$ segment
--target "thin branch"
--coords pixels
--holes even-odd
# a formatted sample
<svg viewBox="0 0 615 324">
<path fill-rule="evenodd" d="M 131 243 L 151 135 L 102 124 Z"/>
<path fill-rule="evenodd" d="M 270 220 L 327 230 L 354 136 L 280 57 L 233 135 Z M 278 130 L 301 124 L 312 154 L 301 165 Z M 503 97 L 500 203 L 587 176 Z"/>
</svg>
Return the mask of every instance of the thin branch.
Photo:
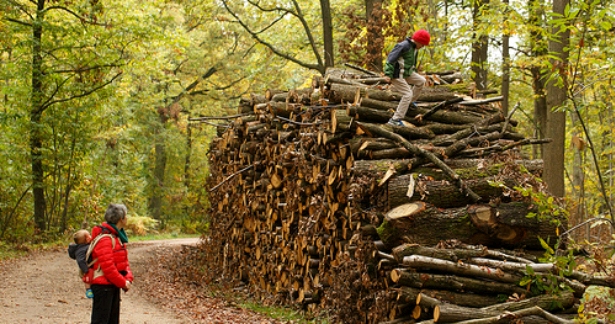
<svg viewBox="0 0 615 324">
<path fill-rule="evenodd" d="M 251 30 L 247 24 L 242 21 L 237 15 L 228 5 L 226 0 L 222 0 L 222 3 L 226 9 L 237 21 L 243 28 L 247 32 L 259 43 L 265 46 L 271 50 L 274 54 L 297 64 L 303 67 L 316 70 L 321 71 L 323 68 L 322 64 L 312 64 L 306 63 L 295 58 L 287 54 L 283 53 L 278 50 L 271 44 L 260 38 L 255 32 Z"/>
<path fill-rule="evenodd" d="M 81 16 L 73 11 L 63 6 L 51 6 L 44 9 L 43 12 L 44 13 L 48 11 L 55 10 L 59 10 L 64 11 L 72 15 L 76 18 L 79 19 L 82 23 L 87 24 L 101 26 L 109 26 L 105 23 L 99 23 L 88 18 Z"/>
<path fill-rule="evenodd" d="M 48 71 L 47 74 L 54 74 L 75 73 L 79 73 L 102 69 L 112 68 L 116 68 L 121 66 L 121 64 L 107 64 L 103 65 L 98 65 L 81 68 L 76 69 L 72 69 L 56 70 Z"/>
<path fill-rule="evenodd" d="M 513 115 L 520 106 L 520 102 L 517 102 L 517 103 L 513 108 L 508 115 L 505 120 L 505 122 L 502 128 L 501 134 L 503 135 L 505 132 Z"/>
<path fill-rule="evenodd" d="M 214 191 L 222 185 L 237 175 L 253 167 L 255 165 L 249 165 L 249 166 L 234 173 L 230 175 L 216 186 L 209 190 L 209 192 L 213 192 Z"/>
<path fill-rule="evenodd" d="M 52 97 L 53 99 L 53 94 L 47 102 L 42 105 L 41 106 L 40 110 L 42 111 L 46 109 L 50 106 L 54 104 L 69 101 L 78 98 L 84 97 L 89 95 L 101 89 L 110 84 L 116 79 L 124 73 L 120 72 L 106 82 L 81 93 L 73 96 L 61 99 L 55 100 L 51 100 Z M 60 87 L 58 87 L 54 93 L 55 96 L 55 94 Z"/>
<path fill-rule="evenodd" d="M 362 72 L 368 74 L 372 76 L 378 76 L 378 73 L 368 70 L 356 65 L 349 63 L 345 63 L 343 64 L 349 67 Z"/>
<path fill-rule="evenodd" d="M 172 101 L 172 103 L 170 104 L 176 103 L 180 100 L 186 95 L 191 95 L 200 94 L 200 92 L 207 92 L 210 90 L 203 90 L 191 92 L 190 91 L 196 87 L 201 81 L 206 79 L 213 75 L 218 70 L 214 67 L 211 67 L 211 68 L 185 88 L 181 93 L 173 97 L 171 97 Z"/>
<path fill-rule="evenodd" d="M 12 18 L 8 17 L 4 18 L 8 21 L 17 23 L 28 27 L 32 27 L 32 25 L 31 23 L 23 22 L 19 20 Z"/>
<path fill-rule="evenodd" d="M 290 123 L 295 125 L 302 126 L 313 126 L 322 124 L 324 122 L 306 123 L 298 122 L 279 116 L 274 117 L 282 121 Z"/>
<path fill-rule="evenodd" d="M 216 127 L 230 128 L 231 126 L 223 124 L 218 124 L 206 121 L 194 121 L 200 123 L 200 124 L 204 124 Z"/>
<path fill-rule="evenodd" d="M 315 40 L 307 23 L 296 0 L 293 0 L 293 4 L 294 4 L 298 14 L 297 18 L 300 20 L 307 36 L 313 52 L 316 57 L 318 62 L 318 66 L 322 67 L 323 65 L 322 59 L 316 47 L 316 43 Z M 320 71 L 323 72 L 325 71 Z"/>
<path fill-rule="evenodd" d="M 561 236 L 565 236 L 569 234 L 571 232 L 591 222 L 598 221 L 605 221 L 609 223 L 615 230 L 615 222 L 607 218 L 599 217 L 594 217 L 574 226 L 560 235 Z"/>
<path fill-rule="evenodd" d="M 25 6 L 18 2 L 13 0 L 7 0 L 10 4 L 18 8 L 22 12 L 26 15 L 32 20 L 34 20 L 34 17 L 30 14 Z M 8 20 L 19 23 L 26 24 L 17 20 L 12 20 L 11 18 L 7 18 Z M 31 0 L 32 4 L 37 5 L 37 3 Z M 31 24 L 28 24 L 28 26 L 31 26 Z"/>
<path fill-rule="evenodd" d="M 188 119 L 189 121 L 193 121 L 212 120 L 228 120 L 246 116 L 251 115 L 249 114 L 235 114 L 237 115 L 223 116 L 211 116 L 197 117 L 193 117 Z"/>
</svg>

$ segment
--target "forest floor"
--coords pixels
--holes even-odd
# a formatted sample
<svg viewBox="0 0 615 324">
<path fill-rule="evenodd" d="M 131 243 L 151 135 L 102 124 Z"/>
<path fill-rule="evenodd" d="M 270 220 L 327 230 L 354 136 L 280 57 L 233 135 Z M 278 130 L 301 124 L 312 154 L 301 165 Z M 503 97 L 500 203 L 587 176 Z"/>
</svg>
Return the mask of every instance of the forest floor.
<svg viewBox="0 0 615 324">
<path fill-rule="evenodd" d="M 168 256 L 178 255 L 183 245 L 197 245 L 198 238 L 149 241 L 132 243 L 128 245 L 129 257 L 135 281 L 130 292 L 122 293 L 121 316 L 121 323 L 130 324 L 239 323 L 286 323 L 240 307 L 229 299 L 213 297 L 199 284 L 192 284 L 173 279 L 178 277 L 171 267 L 166 267 L 164 259 Z M 91 300 L 86 298 L 84 286 L 77 275 L 78 269 L 75 261 L 69 258 L 65 249 L 59 249 L 48 251 L 36 252 L 21 258 L 0 263 L 0 323 L 74 323 L 90 323 Z"/>
</svg>

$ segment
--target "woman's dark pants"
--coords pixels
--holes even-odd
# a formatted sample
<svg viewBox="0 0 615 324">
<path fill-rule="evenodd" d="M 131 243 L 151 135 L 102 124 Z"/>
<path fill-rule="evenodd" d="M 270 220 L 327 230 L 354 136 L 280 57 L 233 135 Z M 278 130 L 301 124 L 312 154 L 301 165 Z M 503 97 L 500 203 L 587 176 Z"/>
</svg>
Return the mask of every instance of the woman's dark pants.
<svg viewBox="0 0 615 324">
<path fill-rule="evenodd" d="M 120 312 L 120 289 L 113 285 L 92 285 L 91 288 L 94 294 L 91 320 L 91 324 L 119 324 Z"/>
</svg>

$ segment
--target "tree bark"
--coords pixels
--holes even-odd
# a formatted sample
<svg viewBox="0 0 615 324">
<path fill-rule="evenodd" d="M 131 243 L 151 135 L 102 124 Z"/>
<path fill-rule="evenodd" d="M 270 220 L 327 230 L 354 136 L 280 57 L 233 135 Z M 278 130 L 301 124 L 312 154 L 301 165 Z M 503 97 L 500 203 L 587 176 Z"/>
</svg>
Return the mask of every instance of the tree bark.
<svg viewBox="0 0 615 324">
<path fill-rule="evenodd" d="M 335 64 L 334 39 L 333 36 L 333 29 L 331 12 L 329 0 L 320 0 L 321 11 L 322 17 L 323 35 L 324 45 L 325 69 L 329 67 L 333 67 Z"/>
<path fill-rule="evenodd" d="M 502 79 L 501 92 L 503 97 L 502 104 L 502 111 L 504 115 L 508 116 L 509 112 L 510 79 L 510 72 L 511 68 L 510 63 L 510 41 L 511 27 L 508 21 L 508 15 L 510 12 L 509 4 L 509 0 L 502 0 L 505 7 L 503 23 L 502 46 L 502 57 L 503 61 L 502 68 Z"/>
<path fill-rule="evenodd" d="M 517 283 L 521 280 L 521 276 L 501 271 L 495 268 L 491 268 L 484 266 L 479 266 L 471 264 L 459 262 L 455 262 L 429 257 L 418 255 L 411 255 L 403 258 L 403 265 L 407 266 L 413 269 L 420 270 L 427 270 L 440 271 L 457 275 L 475 278 L 479 277 L 498 282 L 511 283 Z"/>
<path fill-rule="evenodd" d="M 482 12 L 487 10 L 486 6 L 489 4 L 489 0 L 475 0 L 473 10 L 473 34 L 471 67 L 473 74 L 473 79 L 477 90 L 483 90 L 487 89 L 488 83 L 487 74 L 488 70 L 487 65 L 488 43 L 488 36 L 483 34 L 481 26 L 483 22 L 479 20 L 484 16 Z"/>
<path fill-rule="evenodd" d="M 568 50 L 570 33 L 569 29 L 561 26 L 559 22 L 552 22 L 552 33 L 553 37 L 549 41 L 549 52 L 555 57 L 550 61 L 556 72 L 556 77 L 551 79 L 547 84 L 547 118 L 545 134 L 547 138 L 553 139 L 552 143 L 545 145 L 545 154 L 543 157 L 545 164 L 545 168 L 543 178 L 548 186 L 549 191 L 554 195 L 558 197 L 563 197 L 565 193 L 564 176 L 564 160 L 565 140 L 566 118 L 565 112 L 560 109 L 567 97 L 566 93 L 568 81 Z M 565 17 L 565 10 L 569 3 L 569 0 L 553 0 L 553 12 L 556 17 Z M 561 81 L 564 85 L 559 85 Z"/>
<path fill-rule="evenodd" d="M 423 273 L 424 272 L 413 272 L 402 269 L 395 269 L 390 272 L 390 279 L 395 283 L 404 286 L 422 289 L 439 289 L 460 292 L 469 293 L 494 294 L 492 295 L 502 294 L 511 295 L 515 293 L 519 295 L 528 294 L 526 290 L 517 285 L 476 279 L 451 275 Z"/>
<path fill-rule="evenodd" d="M 562 296 L 550 295 L 544 295 L 518 301 L 499 304 L 478 309 L 474 308 L 462 307 L 452 304 L 443 303 L 439 305 L 439 314 L 438 323 L 453 323 L 473 319 L 494 317 L 506 312 L 514 312 L 529 309 L 533 307 L 539 307 L 548 310 L 555 310 L 568 308 L 574 304 L 574 296 L 570 293 L 562 293 Z M 560 304 L 561 307 L 555 306 Z"/>
<path fill-rule="evenodd" d="M 468 244 L 510 248 L 524 247 L 531 250 L 541 250 L 542 247 L 538 237 L 545 239 L 556 235 L 556 225 L 546 221 L 539 221 L 535 218 L 531 219 L 526 217 L 527 213 L 531 210 L 529 205 L 522 203 L 515 203 L 501 204 L 497 207 L 492 207 L 488 205 L 470 205 L 466 207 L 441 209 L 434 206 L 422 204 L 421 202 L 414 202 L 393 208 L 385 217 L 385 221 L 379 226 L 379 234 L 382 241 L 388 246 L 393 247 L 405 243 L 417 243 L 429 246 L 435 245 L 444 240 L 456 240 Z"/>
<path fill-rule="evenodd" d="M 42 123 L 42 115 L 45 109 L 43 106 L 43 59 L 42 38 L 44 22 L 45 6 L 45 0 L 38 0 L 35 21 L 33 25 L 32 58 L 31 96 L 30 119 L 30 148 L 32 179 L 32 183 L 34 202 L 34 222 L 37 231 L 45 231 L 47 226 L 45 214 L 46 208 L 43 157 L 42 151 L 44 135 L 42 131 L 43 127 Z"/>
<path fill-rule="evenodd" d="M 460 261 L 464 261 L 472 258 L 483 257 L 488 257 L 502 260 L 512 260 L 519 263 L 528 264 L 532 263 L 532 261 L 522 256 L 518 256 L 512 251 L 504 252 L 491 250 L 483 248 L 461 248 L 447 249 L 428 247 L 416 244 L 403 244 L 392 249 L 392 254 L 398 262 L 402 262 L 404 257 L 412 255 L 420 255 L 432 257 L 455 262 Z"/>
<path fill-rule="evenodd" d="M 461 207 L 473 203 L 472 199 L 463 194 L 457 186 L 445 180 L 423 181 L 410 179 L 417 171 L 413 174 L 400 176 L 392 178 L 388 183 L 388 195 L 389 207 L 416 201 L 423 201 L 440 208 L 446 208 Z M 465 177 L 465 185 L 482 198 L 481 201 L 489 201 L 489 199 L 499 197 L 503 191 L 501 187 L 497 186 L 492 186 L 488 181 L 494 181 L 495 177 L 484 177 L 486 178 L 474 177 L 469 180 Z M 512 179 L 506 179 L 510 181 L 505 184 L 511 187 L 518 184 Z M 410 189 L 413 191 L 412 197 L 408 197 L 408 193 Z M 414 183 L 414 188 L 409 188 L 410 183 Z"/>
<path fill-rule="evenodd" d="M 398 288 L 397 303 L 415 303 L 419 294 L 423 294 L 447 303 L 454 304 L 460 306 L 478 308 L 494 305 L 500 303 L 500 299 L 496 295 L 492 295 L 469 293 L 460 293 L 446 290 L 420 289 L 401 286 L 403 287 Z"/>
</svg>

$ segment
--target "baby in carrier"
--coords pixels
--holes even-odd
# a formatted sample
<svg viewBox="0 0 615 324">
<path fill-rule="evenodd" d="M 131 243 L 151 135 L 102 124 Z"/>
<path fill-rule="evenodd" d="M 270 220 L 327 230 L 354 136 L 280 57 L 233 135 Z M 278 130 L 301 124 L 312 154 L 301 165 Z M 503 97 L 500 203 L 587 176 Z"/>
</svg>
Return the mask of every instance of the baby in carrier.
<svg viewBox="0 0 615 324">
<path fill-rule="evenodd" d="M 86 274 L 88 274 L 89 270 L 88 260 L 86 260 L 86 255 L 91 241 L 92 241 L 90 233 L 86 230 L 82 229 L 74 233 L 73 237 L 75 242 L 69 245 L 68 250 L 69 255 L 71 258 L 76 260 L 79 267 L 79 273 L 80 277 L 84 282 L 86 290 L 86 298 L 93 298 L 93 293 L 90 287 L 90 285 L 86 279 Z"/>
</svg>

